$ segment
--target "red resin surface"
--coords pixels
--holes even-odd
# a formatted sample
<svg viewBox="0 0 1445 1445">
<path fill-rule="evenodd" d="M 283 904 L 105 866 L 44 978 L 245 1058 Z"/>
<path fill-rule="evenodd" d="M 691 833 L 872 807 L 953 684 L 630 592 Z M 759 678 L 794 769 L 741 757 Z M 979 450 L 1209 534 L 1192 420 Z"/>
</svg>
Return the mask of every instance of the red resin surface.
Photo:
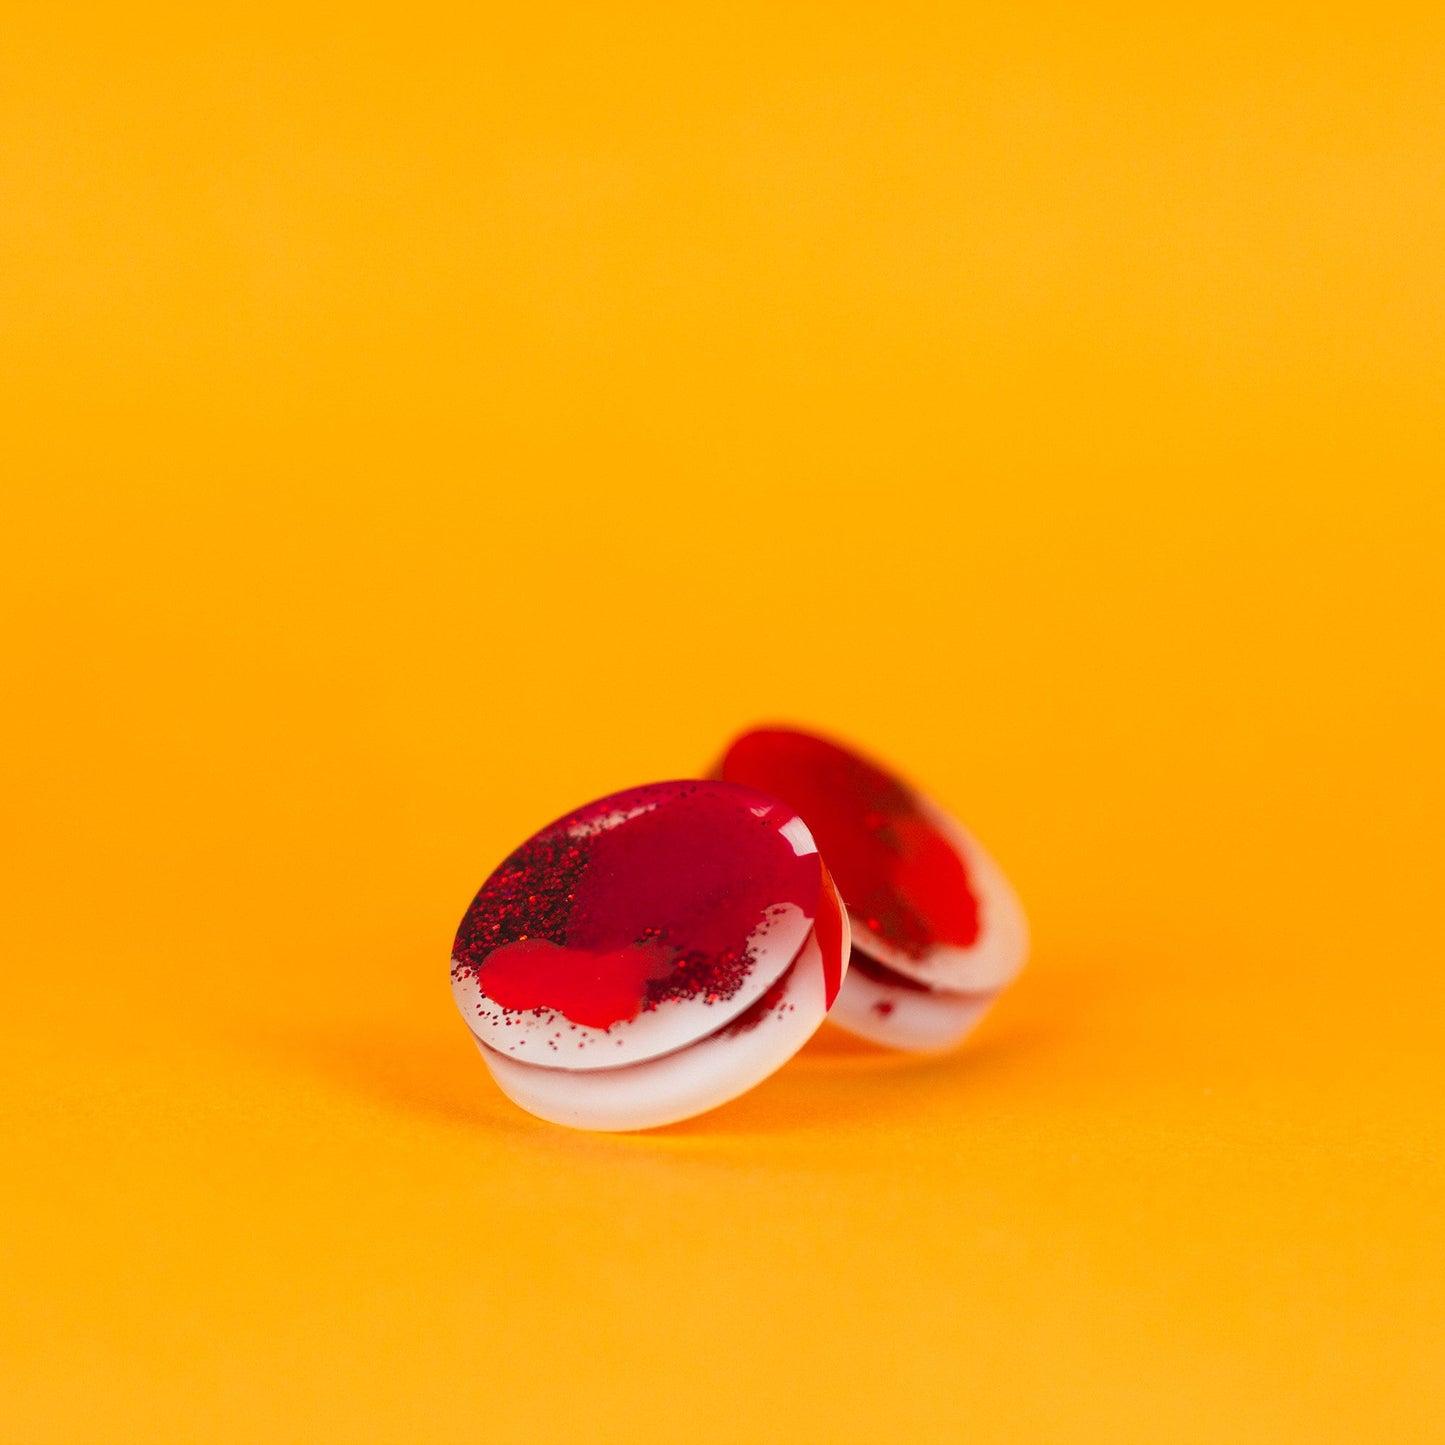
<svg viewBox="0 0 1445 1445">
<path fill-rule="evenodd" d="M 836 887 L 825 866 L 823 874 L 823 890 L 815 925 L 815 934 L 821 950 L 825 992 L 825 1007 L 831 1008 L 841 987 L 844 969 L 843 906 Z"/>
<path fill-rule="evenodd" d="M 735 996 L 754 966 L 751 938 L 773 909 L 792 903 L 811 919 L 819 916 L 823 869 L 816 852 L 799 855 L 781 830 L 796 818 L 792 810 L 748 788 L 715 781 L 654 784 L 600 800 L 555 822 L 514 852 L 485 883 L 463 919 L 453 949 L 453 973 L 471 973 L 483 994 L 506 1011 L 555 1010 L 573 1023 L 604 1029 L 676 999 L 724 1000 Z"/>
<path fill-rule="evenodd" d="M 797 810 L 810 829 L 852 915 L 878 937 L 912 958 L 921 958 L 936 943 L 967 949 L 979 938 L 979 906 L 964 863 L 953 844 L 926 815 L 911 789 L 863 758 L 829 741 L 793 730 L 763 729 L 744 734 L 731 745 L 720 766 L 721 777 L 772 794 Z"/>
</svg>

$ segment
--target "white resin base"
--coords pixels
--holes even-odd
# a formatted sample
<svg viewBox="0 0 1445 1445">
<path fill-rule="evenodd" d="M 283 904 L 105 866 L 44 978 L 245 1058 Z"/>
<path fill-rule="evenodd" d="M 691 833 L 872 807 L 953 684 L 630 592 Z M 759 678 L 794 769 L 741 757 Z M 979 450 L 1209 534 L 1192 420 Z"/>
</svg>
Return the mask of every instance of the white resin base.
<svg viewBox="0 0 1445 1445">
<path fill-rule="evenodd" d="M 849 970 L 828 1019 L 848 1032 L 889 1048 L 919 1052 L 945 1051 L 955 1046 L 976 1026 L 998 995 L 994 992 L 974 995 L 961 995 L 892 986 L 867 975 L 857 968 Z"/>
<path fill-rule="evenodd" d="M 726 1103 L 760 1083 L 794 1055 L 818 1028 L 826 1014 L 822 953 L 815 933 L 811 935 L 787 977 L 782 999 L 751 1028 L 741 1032 L 719 1031 L 665 1056 L 617 1068 L 574 1071 L 522 1063 L 476 1042 L 501 1091 L 522 1108 L 550 1122 L 582 1130 L 619 1131 L 653 1128 L 683 1120 Z M 849 952 L 846 919 L 843 924 L 844 960 Z"/>
</svg>

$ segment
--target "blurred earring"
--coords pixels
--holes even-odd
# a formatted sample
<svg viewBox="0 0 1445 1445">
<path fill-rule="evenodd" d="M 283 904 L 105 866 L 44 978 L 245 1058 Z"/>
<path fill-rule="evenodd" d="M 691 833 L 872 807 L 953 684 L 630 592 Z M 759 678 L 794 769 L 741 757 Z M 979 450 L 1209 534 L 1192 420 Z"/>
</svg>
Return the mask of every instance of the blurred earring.
<svg viewBox="0 0 1445 1445">
<path fill-rule="evenodd" d="M 745 732 L 728 747 L 714 776 L 766 792 L 795 809 L 807 823 L 835 880 L 852 924 L 851 965 L 829 1018 L 845 1030 L 886 1046 L 908 1050 L 942 1050 L 958 1044 L 1025 964 L 1029 934 L 1021 905 L 999 867 L 966 830 L 937 805 L 889 771 L 836 743 L 796 730 L 770 728 Z"/>
</svg>

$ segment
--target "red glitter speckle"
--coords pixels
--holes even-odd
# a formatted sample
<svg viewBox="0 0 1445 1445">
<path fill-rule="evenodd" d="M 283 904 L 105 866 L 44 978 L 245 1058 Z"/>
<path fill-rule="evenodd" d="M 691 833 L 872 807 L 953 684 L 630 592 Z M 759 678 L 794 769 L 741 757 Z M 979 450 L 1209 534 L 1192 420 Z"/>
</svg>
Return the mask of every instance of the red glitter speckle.
<svg viewBox="0 0 1445 1445">
<path fill-rule="evenodd" d="M 877 1000 L 872 1005 L 872 1010 L 882 1018 L 886 1018 L 890 1016 L 894 1010 L 895 1006 L 892 1001 L 884 1000 Z"/>
<path fill-rule="evenodd" d="M 928 820 L 911 789 L 863 758 L 823 739 L 792 730 L 764 729 L 746 733 L 731 744 L 720 767 L 721 777 L 771 793 L 799 811 L 813 834 L 851 914 L 875 934 L 910 957 L 920 958 L 936 943 L 968 948 L 979 938 L 979 907 L 964 864 L 953 844 Z"/>
<path fill-rule="evenodd" d="M 771 1013 L 779 1008 L 787 992 L 794 966 L 790 966 L 760 997 L 737 1017 L 716 1031 L 712 1037 L 722 1038 L 731 1037 L 752 1031 Z"/>
<path fill-rule="evenodd" d="M 754 965 L 750 938 L 772 911 L 787 903 L 816 918 L 823 871 L 816 852 L 799 856 L 781 829 L 795 816 L 773 799 L 725 782 L 679 782 L 642 787 L 595 802 L 557 821 L 516 850 L 483 885 L 461 923 L 453 950 L 453 975 L 471 974 L 483 995 L 512 1013 L 551 1008 L 573 1023 L 604 1029 L 674 999 L 727 1000 L 739 991 Z"/>
</svg>

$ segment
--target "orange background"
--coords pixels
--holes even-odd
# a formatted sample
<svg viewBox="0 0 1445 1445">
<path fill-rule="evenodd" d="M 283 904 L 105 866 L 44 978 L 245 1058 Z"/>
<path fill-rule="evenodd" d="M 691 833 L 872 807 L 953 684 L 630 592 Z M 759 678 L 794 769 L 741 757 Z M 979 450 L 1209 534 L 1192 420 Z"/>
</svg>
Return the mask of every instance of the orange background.
<svg viewBox="0 0 1445 1445">
<path fill-rule="evenodd" d="M 1445 504 L 1445 23 L 1382 8 L 1026 7 L 1003 18 L 944 7 L 577 7 L 488 11 L 5 7 L 0 28 L 0 374 L 5 996 L 0 1041 L 0 1436 L 8 1441 L 1397 1442 L 1445 1439 L 1441 862 Z M 1034 962 L 965 1052 L 917 1063 L 823 1036 L 764 1088 L 710 1116 L 647 1136 L 581 1136 L 533 1122 L 494 1091 L 449 1000 L 447 946 L 471 893 L 510 845 L 587 797 L 705 766 L 732 730 L 774 716 L 837 730 L 896 762 L 967 819 L 1012 873 L 1036 927 Z"/>
</svg>

